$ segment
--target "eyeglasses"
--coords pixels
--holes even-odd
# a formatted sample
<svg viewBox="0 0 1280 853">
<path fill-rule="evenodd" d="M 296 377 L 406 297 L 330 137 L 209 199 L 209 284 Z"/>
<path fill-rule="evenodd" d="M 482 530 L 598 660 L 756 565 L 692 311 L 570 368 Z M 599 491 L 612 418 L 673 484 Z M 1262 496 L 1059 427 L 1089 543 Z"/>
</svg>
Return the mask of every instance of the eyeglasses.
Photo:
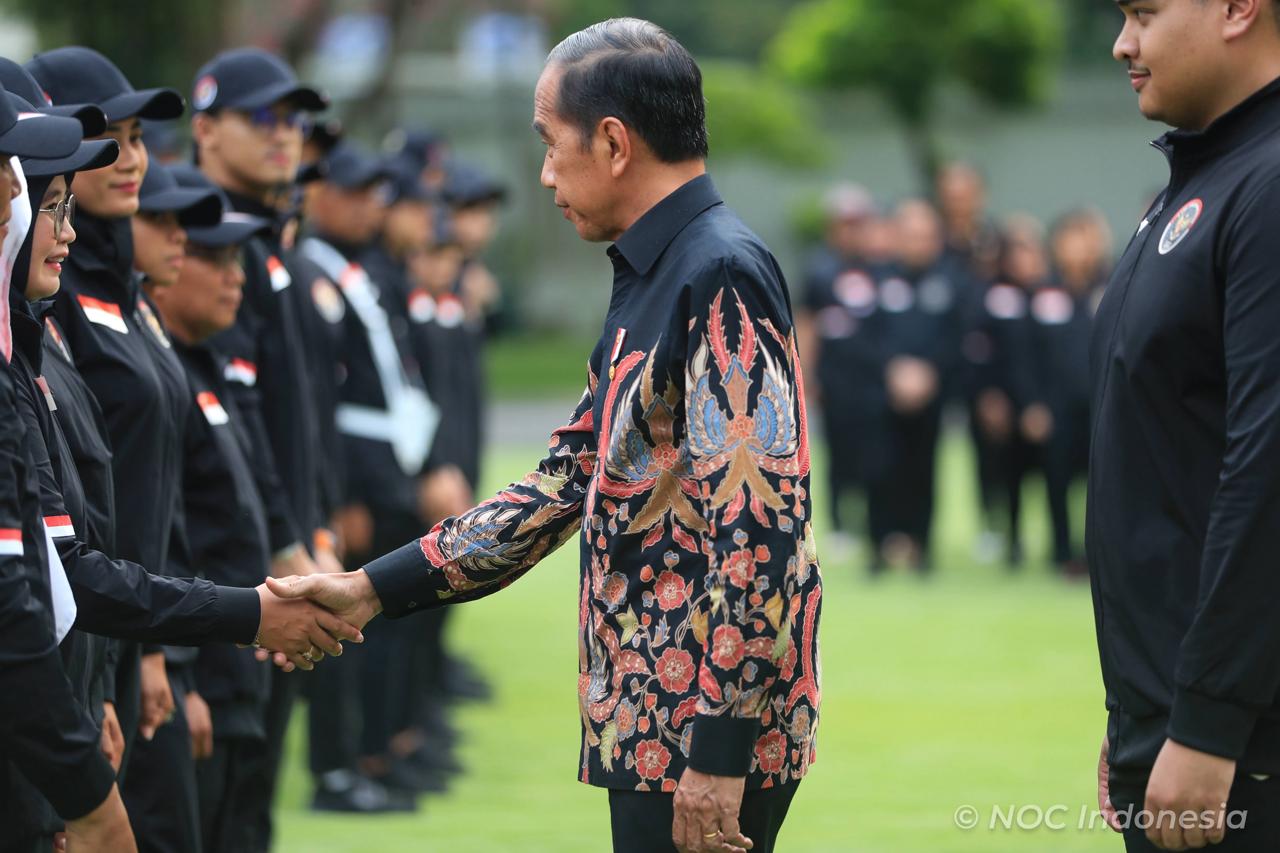
<svg viewBox="0 0 1280 853">
<path fill-rule="evenodd" d="M 38 209 L 38 213 L 47 213 L 53 217 L 54 227 L 54 240 L 61 239 L 64 226 L 73 220 L 75 209 L 75 195 L 67 194 L 58 204 L 52 207 Z"/>
<path fill-rule="evenodd" d="M 269 133 L 282 125 L 290 129 L 300 129 L 304 136 L 309 132 L 313 124 L 313 120 L 310 114 L 300 110 L 293 110 L 285 112 L 279 112 L 272 106 L 265 106 L 240 112 L 254 129 L 264 133 Z"/>
<path fill-rule="evenodd" d="M 188 242 L 185 247 L 185 256 L 198 259 L 218 268 L 227 268 L 241 264 L 241 247 L 235 244 L 224 246 L 214 247 Z"/>
</svg>

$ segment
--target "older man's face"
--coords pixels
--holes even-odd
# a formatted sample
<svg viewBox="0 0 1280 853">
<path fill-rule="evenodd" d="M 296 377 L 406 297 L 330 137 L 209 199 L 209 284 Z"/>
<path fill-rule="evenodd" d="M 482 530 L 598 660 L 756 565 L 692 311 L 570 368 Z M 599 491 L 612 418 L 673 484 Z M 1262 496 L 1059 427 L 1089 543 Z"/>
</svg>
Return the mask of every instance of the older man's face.
<svg viewBox="0 0 1280 853">
<path fill-rule="evenodd" d="M 595 242 L 613 240 L 621 234 L 618 191 L 610 167 L 608 142 L 597 132 L 585 145 L 579 129 L 561 118 L 557 110 L 561 68 L 549 65 L 540 77 L 535 92 L 533 126 L 546 147 L 540 182 L 555 193 L 555 202 L 583 239 Z"/>
</svg>

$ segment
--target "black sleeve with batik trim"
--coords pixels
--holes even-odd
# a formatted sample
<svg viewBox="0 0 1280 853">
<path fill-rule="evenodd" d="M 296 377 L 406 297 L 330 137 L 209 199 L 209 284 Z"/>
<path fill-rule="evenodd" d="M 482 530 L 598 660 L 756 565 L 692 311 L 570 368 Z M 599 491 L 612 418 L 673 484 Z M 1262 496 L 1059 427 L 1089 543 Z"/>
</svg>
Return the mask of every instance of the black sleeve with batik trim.
<svg viewBox="0 0 1280 853">
<path fill-rule="evenodd" d="M 789 604 L 793 597 L 805 521 L 801 485 L 809 465 L 796 351 L 789 306 L 782 281 L 762 267 L 749 268 L 733 260 L 724 260 L 694 285 L 685 379 L 687 444 L 707 526 L 700 545 L 708 560 L 710 607 L 698 681 L 700 692 L 688 763 L 691 768 L 709 774 L 739 777 L 748 775 L 760 722 L 791 638 Z"/>
<path fill-rule="evenodd" d="M 421 609 L 479 599 L 508 585 L 577 533 L 596 458 L 594 424 L 595 373 L 568 423 L 551 434 L 548 453 L 534 471 L 467 513 L 441 521 L 426 536 L 364 566 L 387 616 L 394 618 Z M 591 363 L 598 364 L 599 345 Z"/>
</svg>

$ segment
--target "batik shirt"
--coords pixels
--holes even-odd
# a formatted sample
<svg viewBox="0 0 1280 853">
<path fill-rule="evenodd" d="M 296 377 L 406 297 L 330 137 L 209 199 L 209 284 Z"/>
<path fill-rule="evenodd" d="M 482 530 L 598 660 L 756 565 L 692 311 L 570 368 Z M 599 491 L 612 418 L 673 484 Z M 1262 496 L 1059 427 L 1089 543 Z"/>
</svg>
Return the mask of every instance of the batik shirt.
<svg viewBox="0 0 1280 853">
<path fill-rule="evenodd" d="M 586 389 L 569 422 L 551 436 L 548 454 L 532 473 L 463 516 L 444 520 L 422 538 L 365 567 L 388 616 L 479 598 L 510 584 L 575 534 L 581 542 L 579 703 L 583 728 L 578 776 L 601 787 L 672 791 L 686 766 L 717 775 L 746 776 L 748 789 L 798 780 L 814 758 L 819 699 L 817 632 L 822 587 L 810 522 L 808 438 L 790 305 L 781 272 L 765 245 L 725 206 L 707 176 L 685 184 L 645 214 L 608 249 L 615 281 L 602 336 L 590 359 Z"/>
</svg>

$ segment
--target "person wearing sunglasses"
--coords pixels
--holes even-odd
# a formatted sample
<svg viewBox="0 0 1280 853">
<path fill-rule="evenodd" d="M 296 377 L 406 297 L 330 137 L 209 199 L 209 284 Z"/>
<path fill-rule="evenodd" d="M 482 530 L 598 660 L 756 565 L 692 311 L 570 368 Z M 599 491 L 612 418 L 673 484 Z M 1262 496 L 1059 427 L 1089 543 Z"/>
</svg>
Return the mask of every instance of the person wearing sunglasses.
<svg viewBox="0 0 1280 853">
<path fill-rule="evenodd" d="M 328 519 L 321 510 L 326 466 L 334 464 L 323 452 L 312 375 L 314 361 L 305 336 L 311 278 L 303 277 L 291 257 L 282 212 L 292 197 L 310 116 L 327 108 L 327 97 L 299 81 L 293 69 L 278 57 L 257 48 L 237 48 L 218 54 L 196 72 L 191 97 L 195 160 L 204 174 L 225 193 L 236 212 L 266 218 L 274 224 L 269 234 L 249 238 L 244 245 L 246 282 L 235 326 L 211 339 L 210 346 L 229 359 L 230 389 L 252 439 L 256 465 L 280 485 L 263 490 L 271 517 L 279 515 L 271 504 L 283 501 L 300 546 L 280 547 L 286 537 L 272 527 L 273 575 L 289 574 L 288 559 L 303 559 L 328 572 L 341 571 Z M 272 828 L 270 811 L 285 732 L 300 682 L 276 671 L 267 713 L 268 757 L 257 783 L 261 809 L 255 820 L 263 847 L 269 847 Z M 392 805 L 385 791 L 371 787 L 353 773 L 344 773 L 338 794 L 343 810 L 382 811 Z M 341 701 L 330 682 L 341 682 L 352 658 L 336 661 L 308 688 L 323 694 L 312 707 L 333 706 Z M 342 733 L 335 731 L 326 741 L 337 741 Z"/>
</svg>

